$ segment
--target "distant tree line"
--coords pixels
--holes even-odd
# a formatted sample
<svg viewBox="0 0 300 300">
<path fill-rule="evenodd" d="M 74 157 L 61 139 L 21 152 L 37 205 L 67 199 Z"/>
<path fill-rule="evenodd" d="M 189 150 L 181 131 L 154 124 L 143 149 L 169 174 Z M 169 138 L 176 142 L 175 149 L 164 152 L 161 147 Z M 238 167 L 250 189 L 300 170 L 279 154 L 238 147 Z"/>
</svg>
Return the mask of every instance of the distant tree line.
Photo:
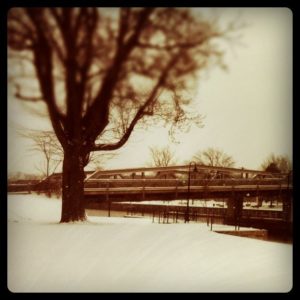
<svg viewBox="0 0 300 300">
<path fill-rule="evenodd" d="M 212 147 L 208 147 L 207 149 L 197 151 L 194 155 L 191 160 L 198 164 L 202 165 L 220 167 L 235 167 L 236 162 L 232 156 L 226 153 L 221 149 Z M 178 160 L 175 150 L 171 150 L 170 145 L 165 147 L 149 147 L 151 161 L 149 165 L 159 167 L 163 167 L 178 164 Z M 266 158 L 260 166 L 259 169 L 269 172 L 280 173 L 289 173 L 292 169 L 292 163 L 287 155 L 276 155 L 272 153 Z M 185 164 L 187 164 L 191 161 L 185 161 Z"/>
</svg>

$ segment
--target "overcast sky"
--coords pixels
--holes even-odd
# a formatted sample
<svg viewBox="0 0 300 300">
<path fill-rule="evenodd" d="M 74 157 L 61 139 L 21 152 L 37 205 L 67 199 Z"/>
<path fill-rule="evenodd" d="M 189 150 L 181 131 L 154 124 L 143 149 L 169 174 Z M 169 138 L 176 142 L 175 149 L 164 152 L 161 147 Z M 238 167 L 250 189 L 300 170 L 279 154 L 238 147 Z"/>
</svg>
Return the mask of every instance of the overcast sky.
<svg viewBox="0 0 300 300">
<path fill-rule="evenodd" d="M 180 163 L 190 160 L 197 150 L 202 150 L 208 147 L 218 147 L 228 154 L 233 156 L 237 167 L 257 169 L 265 158 L 271 153 L 279 155 L 288 155 L 292 160 L 292 12 L 285 8 L 248 8 L 236 9 L 226 8 L 218 10 L 225 19 L 236 15 L 248 25 L 241 30 L 243 45 L 235 46 L 232 50 L 225 45 L 227 51 L 224 58 L 228 68 L 227 72 L 216 67 L 204 73 L 200 79 L 198 92 L 194 99 L 194 107 L 205 116 L 203 128 L 192 127 L 190 131 L 177 136 L 178 143 L 172 143 L 169 138 L 167 129 L 157 126 L 144 131 L 139 130 L 135 131 L 128 142 L 114 159 L 106 163 L 106 168 L 140 167 L 150 161 L 149 146 L 163 146 L 170 145 Z M 40 155 L 29 151 L 31 146 L 29 141 L 19 137 L 16 133 L 16 129 L 20 126 L 35 129 L 49 129 L 50 125 L 47 119 L 38 117 L 24 107 L 24 105 L 9 95 L 8 104 L 8 172 L 14 172 L 19 171 L 32 173 L 36 172 L 35 166 L 40 163 L 41 159 Z"/>
</svg>

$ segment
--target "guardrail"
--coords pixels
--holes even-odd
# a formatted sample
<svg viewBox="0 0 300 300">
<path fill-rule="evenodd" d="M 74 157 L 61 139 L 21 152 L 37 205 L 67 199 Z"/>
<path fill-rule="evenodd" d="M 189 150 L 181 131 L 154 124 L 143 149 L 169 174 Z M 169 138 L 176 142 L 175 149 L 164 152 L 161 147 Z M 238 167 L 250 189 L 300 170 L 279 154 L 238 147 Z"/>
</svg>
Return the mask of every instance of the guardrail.
<svg viewBox="0 0 300 300">
<path fill-rule="evenodd" d="M 99 188 L 104 187 L 106 188 L 109 184 L 109 187 L 174 187 L 187 186 L 188 183 L 187 180 L 177 179 L 89 179 L 85 181 L 85 188 L 93 188 L 91 187 Z M 249 185 L 275 185 L 279 187 L 287 184 L 287 180 L 277 179 L 213 179 L 215 180 L 207 179 L 190 179 L 190 186 L 226 186 Z"/>
</svg>

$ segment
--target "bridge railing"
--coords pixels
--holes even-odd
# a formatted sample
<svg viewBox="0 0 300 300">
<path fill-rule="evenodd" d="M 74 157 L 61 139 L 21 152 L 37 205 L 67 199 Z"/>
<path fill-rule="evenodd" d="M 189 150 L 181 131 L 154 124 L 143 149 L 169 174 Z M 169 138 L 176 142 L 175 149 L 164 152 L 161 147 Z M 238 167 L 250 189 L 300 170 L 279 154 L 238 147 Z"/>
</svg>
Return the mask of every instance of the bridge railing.
<svg viewBox="0 0 300 300">
<path fill-rule="evenodd" d="M 85 188 L 107 188 L 108 186 L 111 188 L 116 187 L 120 188 L 121 187 L 173 187 L 188 186 L 188 180 L 182 179 L 152 179 L 146 178 L 144 179 L 90 179 L 85 182 Z M 190 186 L 226 186 L 249 185 L 279 185 L 287 184 L 287 181 L 282 179 L 212 179 L 190 179 Z"/>
</svg>

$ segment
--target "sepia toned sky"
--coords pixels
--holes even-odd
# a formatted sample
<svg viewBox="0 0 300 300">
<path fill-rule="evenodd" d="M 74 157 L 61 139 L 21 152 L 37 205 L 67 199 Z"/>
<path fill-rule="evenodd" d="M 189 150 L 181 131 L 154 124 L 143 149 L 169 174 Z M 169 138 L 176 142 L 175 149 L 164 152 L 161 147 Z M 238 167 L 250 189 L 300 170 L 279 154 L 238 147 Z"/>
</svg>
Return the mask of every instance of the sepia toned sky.
<svg viewBox="0 0 300 300">
<path fill-rule="evenodd" d="M 193 100 L 193 108 L 198 110 L 205 116 L 203 129 L 193 126 L 190 131 L 176 135 L 177 143 L 173 143 L 168 136 L 168 129 L 158 125 L 146 130 L 136 130 L 123 148 L 118 151 L 118 155 L 106 163 L 105 168 L 116 168 L 145 166 L 150 159 L 149 146 L 165 146 L 169 145 L 174 152 L 179 164 L 190 160 L 195 153 L 208 147 L 217 147 L 233 157 L 237 167 L 257 169 L 266 157 L 271 153 L 279 155 L 288 155 L 292 160 L 292 20 L 293 16 L 291 11 L 286 8 L 220 8 L 212 10 L 220 14 L 222 21 L 237 16 L 240 20 L 248 25 L 241 30 L 242 36 L 240 45 L 231 45 L 224 43 L 223 48 L 226 52 L 224 59 L 228 67 L 227 71 L 214 67 L 204 72 L 199 80 L 198 91 Z M 48 119 L 39 117 L 28 108 L 28 104 L 22 103 L 13 98 L 8 88 L 8 172 L 22 171 L 28 173 L 37 173 L 35 166 L 41 162 L 41 156 L 37 153 L 30 151 L 31 143 L 16 134 L 17 129 L 23 127 L 34 129 L 51 129 Z"/>
</svg>

